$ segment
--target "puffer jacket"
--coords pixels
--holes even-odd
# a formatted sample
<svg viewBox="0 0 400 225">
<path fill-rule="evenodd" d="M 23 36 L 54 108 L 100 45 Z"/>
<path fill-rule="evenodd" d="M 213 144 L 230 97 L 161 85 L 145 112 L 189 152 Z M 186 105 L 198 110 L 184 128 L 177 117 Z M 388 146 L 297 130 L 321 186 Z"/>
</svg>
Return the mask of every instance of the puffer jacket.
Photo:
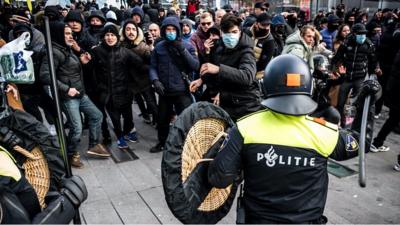
<svg viewBox="0 0 400 225">
<path fill-rule="evenodd" d="M 286 39 L 286 43 L 282 52 L 282 54 L 292 54 L 297 56 L 304 60 L 306 62 L 307 62 L 312 72 L 314 70 L 314 66 L 311 47 L 307 46 L 303 39 L 300 35 L 300 31 L 298 30 L 292 34 Z"/>
<path fill-rule="evenodd" d="M 150 71 L 149 75 L 151 81 L 158 80 L 164 85 L 165 89 L 166 95 L 172 95 L 188 91 L 188 87 L 182 77 L 181 69 L 178 65 L 179 62 L 187 74 L 197 71 L 199 67 L 199 62 L 196 55 L 195 50 L 192 45 L 181 41 L 181 32 L 179 22 L 176 17 L 168 17 L 164 19 L 161 29 L 161 35 L 163 39 L 162 41 L 158 42 L 152 53 L 151 60 Z M 179 53 L 174 46 L 174 43 L 165 39 L 165 28 L 170 25 L 174 26 L 177 31 L 177 41 L 185 47 L 184 51 Z"/>
<path fill-rule="evenodd" d="M 53 50 L 54 66 L 56 74 L 57 79 L 57 83 L 61 98 L 66 99 L 75 98 L 79 98 L 85 94 L 85 90 L 83 80 L 82 67 L 79 58 L 72 52 L 71 48 L 65 47 L 53 42 Z M 43 57 L 42 64 L 40 70 L 40 78 L 43 84 L 47 85 L 51 84 L 50 74 L 50 70 L 48 62 L 48 58 L 47 54 Z M 68 96 L 68 92 L 69 88 L 75 88 L 81 93 L 72 97 Z"/>
<path fill-rule="evenodd" d="M 142 60 L 138 55 L 117 43 L 116 45 L 111 47 L 104 42 L 92 50 L 92 59 L 90 65 L 94 68 L 93 72 L 95 77 L 95 81 L 97 86 L 97 91 L 100 103 L 106 105 L 110 100 L 115 108 L 123 107 L 132 103 L 132 92 L 129 90 L 130 68 L 134 68 L 138 71 L 146 70 Z"/>
<path fill-rule="evenodd" d="M 140 56 L 147 68 L 150 63 L 151 51 L 152 51 L 151 47 L 144 42 L 144 38 L 143 31 L 138 27 L 138 35 L 136 39 L 132 42 L 125 36 L 125 32 L 122 32 L 123 35 L 121 45 L 132 51 L 139 56 Z M 138 71 L 137 68 L 130 67 L 130 74 L 131 74 L 129 82 L 129 87 L 133 94 L 135 94 L 143 91 L 151 86 L 151 84 L 148 73 L 148 70 L 144 71 Z M 123 29 L 124 31 L 128 22 L 125 22 Z"/>
<path fill-rule="evenodd" d="M 349 34 L 342 45 L 339 48 L 336 54 L 332 60 L 332 65 L 341 64 L 346 68 L 346 75 L 345 79 L 351 81 L 355 79 L 363 78 L 368 74 L 366 73 L 373 74 L 377 65 L 377 61 L 375 53 L 375 48 L 372 42 L 367 38 L 365 42 L 361 45 L 356 42 L 354 34 Z"/>
<path fill-rule="evenodd" d="M 235 48 L 231 49 L 226 48 L 223 44 L 219 45 L 215 52 L 211 57 L 210 63 L 217 65 L 220 70 L 218 74 L 206 74 L 201 77 L 207 86 L 213 87 L 215 93 L 220 93 L 220 106 L 229 113 L 230 116 L 235 120 L 245 115 L 256 111 L 260 109 L 260 94 L 257 83 L 255 79 L 256 69 L 256 62 L 253 49 L 253 42 L 249 36 L 243 33 L 238 44 Z"/>
</svg>

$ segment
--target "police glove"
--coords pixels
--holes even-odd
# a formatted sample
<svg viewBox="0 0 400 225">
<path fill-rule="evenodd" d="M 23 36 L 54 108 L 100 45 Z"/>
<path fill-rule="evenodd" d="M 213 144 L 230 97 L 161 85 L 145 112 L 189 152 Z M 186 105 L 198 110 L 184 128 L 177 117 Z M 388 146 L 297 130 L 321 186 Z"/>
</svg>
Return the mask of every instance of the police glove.
<svg viewBox="0 0 400 225">
<path fill-rule="evenodd" d="M 75 207 L 77 207 L 87 199 L 88 194 L 85 183 L 81 177 L 74 175 L 68 178 L 63 178 L 61 182 L 62 186 L 61 190 L 61 194 L 67 198 Z"/>
<path fill-rule="evenodd" d="M 381 87 L 381 86 L 377 80 L 372 79 L 364 81 L 362 85 L 357 99 L 358 103 L 362 103 L 359 101 L 363 101 L 367 96 L 371 96 L 372 97 L 371 102 L 371 104 L 374 104 L 376 100 L 380 98 L 382 94 Z"/>
<path fill-rule="evenodd" d="M 14 132 L 7 127 L 1 127 L 0 130 L 0 141 L 1 145 L 2 145 L 8 149 L 13 149 L 14 146 L 19 145 L 22 143 L 22 140 L 14 134 Z"/>
<path fill-rule="evenodd" d="M 153 85 L 155 89 L 156 92 L 161 96 L 165 95 L 164 94 L 165 89 L 163 85 L 160 81 L 156 79 L 156 80 L 153 81 Z"/>
</svg>

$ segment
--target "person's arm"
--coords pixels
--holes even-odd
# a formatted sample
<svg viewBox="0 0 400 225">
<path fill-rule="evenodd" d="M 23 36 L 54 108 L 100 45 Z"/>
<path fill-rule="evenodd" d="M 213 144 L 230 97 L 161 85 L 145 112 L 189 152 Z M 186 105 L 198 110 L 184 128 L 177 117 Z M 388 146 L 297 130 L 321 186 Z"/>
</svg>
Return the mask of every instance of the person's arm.
<svg viewBox="0 0 400 225">
<path fill-rule="evenodd" d="M 251 86 L 255 78 L 256 68 L 256 62 L 253 51 L 248 50 L 250 51 L 245 51 L 242 53 L 242 57 L 240 59 L 238 68 L 233 67 L 222 64 L 220 65 L 219 72 L 217 76 L 219 78 L 217 78 L 220 82 L 224 82 L 246 86 Z"/>
<path fill-rule="evenodd" d="M 272 58 L 273 55 L 275 50 L 275 44 L 273 38 L 272 40 L 268 40 L 264 41 L 263 46 L 262 52 L 260 58 L 257 63 L 257 71 L 263 71 Z M 271 33 L 270 35 L 272 35 Z"/>
<path fill-rule="evenodd" d="M 154 49 L 151 55 L 150 65 L 149 72 L 149 77 L 152 82 L 155 80 L 159 80 L 158 73 L 158 57 L 156 49 Z"/>
<path fill-rule="evenodd" d="M 180 42 L 180 44 L 175 44 L 176 48 L 179 52 L 182 57 L 182 61 L 183 59 L 185 63 L 186 61 L 186 68 L 190 69 L 192 71 L 198 71 L 199 67 L 199 62 L 198 57 L 197 57 L 195 48 L 190 44 L 189 43 L 186 47 L 183 42 Z"/>
<path fill-rule="evenodd" d="M 43 84 L 47 85 L 51 85 L 50 70 L 50 68 L 48 62 L 48 55 L 46 54 L 43 58 L 42 63 L 40 69 L 40 79 Z M 69 85 L 62 82 L 58 79 L 57 80 L 58 89 L 63 92 L 68 93 L 69 87 Z M 60 58 L 58 57 L 53 57 L 55 71 L 56 73 L 57 69 L 60 65 L 62 63 Z M 54 53 L 53 56 L 55 56 Z"/>
<path fill-rule="evenodd" d="M 240 175 L 240 171 L 242 167 L 241 160 L 241 152 L 243 145 L 244 140 L 236 126 L 231 129 L 226 140 L 225 146 L 219 151 L 213 161 L 211 161 L 209 166 L 208 173 L 208 179 L 211 185 L 218 188 L 224 188 L 228 186 L 233 183 L 236 178 Z"/>
</svg>

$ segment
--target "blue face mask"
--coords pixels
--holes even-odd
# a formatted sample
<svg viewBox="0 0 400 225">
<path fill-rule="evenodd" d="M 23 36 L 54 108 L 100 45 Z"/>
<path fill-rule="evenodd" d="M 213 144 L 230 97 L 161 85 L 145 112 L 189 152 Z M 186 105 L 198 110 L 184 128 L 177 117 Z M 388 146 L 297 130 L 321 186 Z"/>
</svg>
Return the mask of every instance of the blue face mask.
<svg viewBox="0 0 400 225">
<path fill-rule="evenodd" d="M 356 42 L 359 44 L 363 44 L 365 42 L 366 38 L 366 34 L 360 34 L 356 35 Z"/>
<path fill-rule="evenodd" d="M 239 34 L 229 33 L 222 33 L 222 40 L 224 44 L 226 47 L 231 49 L 235 47 L 238 43 L 240 38 Z"/>
<path fill-rule="evenodd" d="M 176 32 L 166 32 L 166 39 L 170 41 L 172 41 L 176 40 L 177 34 Z"/>
</svg>

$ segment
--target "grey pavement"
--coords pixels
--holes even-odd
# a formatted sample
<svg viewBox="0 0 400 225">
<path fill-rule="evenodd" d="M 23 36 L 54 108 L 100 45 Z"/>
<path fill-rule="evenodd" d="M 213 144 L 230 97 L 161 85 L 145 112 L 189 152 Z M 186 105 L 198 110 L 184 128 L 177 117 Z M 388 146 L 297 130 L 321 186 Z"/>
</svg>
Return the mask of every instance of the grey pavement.
<svg viewBox="0 0 400 225">
<path fill-rule="evenodd" d="M 138 133 L 139 143 L 129 143 L 129 146 L 140 159 L 116 164 L 112 159 L 98 159 L 86 158 L 84 153 L 87 147 L 87 131 L 82 135 L 81 153 L 85 167 L 81 169 L 73 169 L 73 173 L 82 176 L 86 183 L 90 195 L 80 208 L 82 223 L 91 224 L 177 224 L 181 223 L 172 215 L 165 201 L 161 178 L 161 163 L 162 153 L 149 154 L 149 150 L 156 142 L 156 130 L 152 126 L 144 124 L 135 105 L 134 110 L 134 119 Z M 400 173 L 392 170 L 397 156 L 400 152 L 400 136 L 393 133 L 387 139 L 386 144 L 392 149 L 388 152 L 374 153 L 369 153 L 366 158 L 367 170 L 367 188 L 361 188 L 358 184 L 358 174 L 343 178 L 338 178 L 329 174 L 330 183 L 327 202 L 324 214 L 328 217 L 330 224 L 400 224 Z M 235 224 L 236 212 L 236 204 L 234 203 L 229 214 L 219 224 Z M 358 171 L 358 157 L 347 161 L 340 162 L 340 163 Z M 387 109 L 385 109 L 382 118 L 377 120 L 374 133 L 376 134 L 387 116 Z"/>
</svg>

